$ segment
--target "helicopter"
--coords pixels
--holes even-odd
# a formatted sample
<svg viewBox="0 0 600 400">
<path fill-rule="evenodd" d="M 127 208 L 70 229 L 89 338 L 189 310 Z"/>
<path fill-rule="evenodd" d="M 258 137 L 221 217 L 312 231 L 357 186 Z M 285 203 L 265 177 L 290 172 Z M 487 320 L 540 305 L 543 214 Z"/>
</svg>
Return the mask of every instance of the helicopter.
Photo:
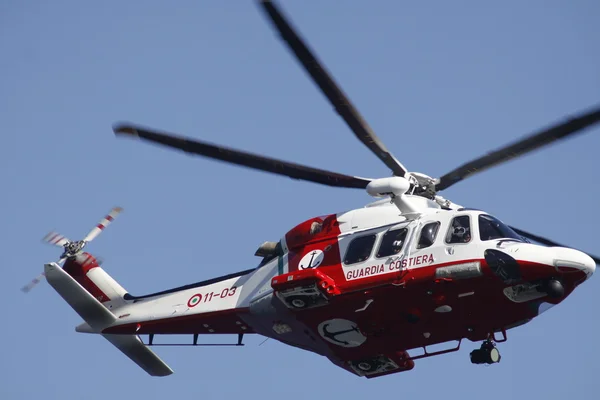
<svg viewBox="0 0 600 400">
<path fill-rule="evenodd" d="M 359 377 L 373 378 L 413 369 L 418 359 L 459 351 L 463 340 L 482 343 L 469 354 L 471 363 L 488 365 L 500 362 L 501 357 L 497 344 L 507 340 L 507 331 L 532 321 L 539 315 L 562 302 L 593 275 L 600 258 L 506 224 L 484 210 L 462 207 L 438 193 L 473 175 L 578 133 L 600 121 L 600 106 L 542 130 L 464 164 L 437 179 L 420 172 L 409 172 L 384 145 L 275 3 L 269 0 L 257 2 L 295 57 L 355 135 L 391 172 L 391 176 L 371 179 L 337 173 L 254 154 L 131 123 L 116 123 L 112 130 L 117 136 L 148 141 L 184 152 L 287 177 L 334 187 L 366 190 L 375 200 L 364 207 L 310 218 L 289 230 L 277 241 L 265 241 L 254 253 L 261 260 L 254 268 L 151 294 L 133 295 L 103 270 L 101 260 L 84 250 L 123 210 L 115 206 L 82 240 L 73 241 L 53 231 L 43 240 L 64 250 L 57 261 L 44 264 L 44 272 L 22 290 L 28 292 L 44 278 L 83 320 L 75 331 L 101 335 L 151 376 L 167 376 L 174 372 L 150 347 L 164 345 L 202 346 L 200 335 L 233 334 L 238 340 L 229 345 L 242 346 L 244 334 L 257 334 L 325 357 L 334 364 Z M 191 335 L 188 344 L 153 343 L 156 335 Z M 455 342 L 444 350 L 430 351 L 431 346 Z"/>
</svg>

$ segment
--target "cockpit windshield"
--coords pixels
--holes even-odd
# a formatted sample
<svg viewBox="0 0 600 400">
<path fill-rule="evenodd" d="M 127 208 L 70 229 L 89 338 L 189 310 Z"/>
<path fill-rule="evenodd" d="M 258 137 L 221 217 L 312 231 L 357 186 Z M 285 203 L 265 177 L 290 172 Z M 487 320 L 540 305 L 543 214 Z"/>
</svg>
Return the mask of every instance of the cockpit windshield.
<svg viewBox="0 0 600 400">
<path fill-rule="evenodd" d="M 478 218 L 480 239 L 483 241 L 508 238 L 523 241 L 523 238 L 514 231 L 509 227 L 499 220 L 489 215 L 484 214 L 480 214 Z"/>
</svg>

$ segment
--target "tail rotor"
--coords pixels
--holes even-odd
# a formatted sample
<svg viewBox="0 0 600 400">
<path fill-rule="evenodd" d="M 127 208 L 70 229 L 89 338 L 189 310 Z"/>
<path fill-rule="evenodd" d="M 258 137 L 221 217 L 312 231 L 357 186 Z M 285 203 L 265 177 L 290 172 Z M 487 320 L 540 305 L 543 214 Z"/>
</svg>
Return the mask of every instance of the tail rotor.
<svg viewBox="0 0 600 400">
<path fill-rule="evenodd" d="M 114 207 L 85 237 L 83 240 L 73 241 L 59 233 L 53 231 L 47 234 L 42 240 L 42 241 L 51 245 L 63 248 L 63 252 L 56 263 L 60 264 L 68 259 L 74 259 L 80 256 L 85 246 L 99 235 L 123 210 L 121 207 Z M 27 294 L 30 291 L 40 282 L 45 278 L 45 274 L 41 273 L 20 290 Z M 101 259 L 97 259 L 98 264 L 102 263 Z M 90 259 L 88 258 L 82 262 L 84 264 Z"/>
</svg>

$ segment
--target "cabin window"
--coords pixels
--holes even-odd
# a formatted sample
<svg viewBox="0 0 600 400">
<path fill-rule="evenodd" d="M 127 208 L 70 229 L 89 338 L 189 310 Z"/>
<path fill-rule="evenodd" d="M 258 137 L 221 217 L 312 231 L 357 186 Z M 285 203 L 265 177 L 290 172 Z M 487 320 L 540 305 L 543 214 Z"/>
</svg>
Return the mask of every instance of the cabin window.
<svg viewBox="0 0 600 400">
<path fill-rule="evenodd" d="M 344 264 L 348 265 L 357 263 L 365 261 L 369 258 L 373 248 L 376 239 L 376 235 L 372 234 L 359 237 L 351 241 L 346 252 L 344 260 Z"/>
<path fill-rule="evenodd" d="M 456 216 L 458 217 L 453 218 L 446 237 L 446 243 L 450 244 L 467 243 L 471 241 L 471 237 L 470 216 L 468 215 Z"/>
<path fill-rule="evenodd" d="M 379 248 L 377 254 L 378 258 L 386 257 L 398 254 L 402 249 L 406 240 L 407 232 L 407 228 L 402 228 L 386 232 L 383 237 Z"/>
<path fill-rule="evenodd" d="M 521 241 L 523 240 L 522 237 L 515 232 L 509 227 L 497 219 L 489 215 L 480 214 L 478 218 L 480 239 L 484 241 L 503 238 L 508 238 L 515 239 Z"/>
<path fill-rule="evenodd" d="M 430 247 L 434 243 L 440 226 L 440 222 L 432 222 L 427 224 L 422 228 L 420 237 L 417 245 L 417 249 L 420 249 Z"/>
</svg>

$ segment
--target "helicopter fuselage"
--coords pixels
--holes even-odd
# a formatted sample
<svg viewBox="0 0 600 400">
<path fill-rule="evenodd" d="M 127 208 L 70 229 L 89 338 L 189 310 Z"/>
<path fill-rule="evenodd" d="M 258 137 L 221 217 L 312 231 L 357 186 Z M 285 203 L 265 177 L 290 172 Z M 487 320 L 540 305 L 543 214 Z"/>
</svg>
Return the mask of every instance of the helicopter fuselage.
<svg viewBox="0 0 600 400">
<path fill-rule="evenodd" d="M 405 218 L 393 204 L 380 202 L 372 206 L 341 213 L 312 218 L 296 226 L 283 236 L 272 253 L 255 270 L 143 297 L 124 296 L 128 303 L 119 308 L 119 319 L 102 333 L 141 334 L 257 333 L 324 356 L 340 366 L 361 376 L 373 377 L 413 368 L 413 359 L 438 353 L 428 353 L 427 346 L 465 339 L 476 341 L 494 338 L 494 334 L 526 323 L 566 298 L 580 284 L 592 275 L 596 265 L 593 259 L 580 251 L 559 247 L 547 247 L 529 243 L 496 218 L 482 211 L 466 209 L 433 209 L 415 218 Z M 372 370 L 359 368 L 358 364 L 379 366 Z M 407 351 L 422 348 L 424 353 L 417 356 Z M 451 346 L 447 351 L 459 349 Z"/>
</svg>

